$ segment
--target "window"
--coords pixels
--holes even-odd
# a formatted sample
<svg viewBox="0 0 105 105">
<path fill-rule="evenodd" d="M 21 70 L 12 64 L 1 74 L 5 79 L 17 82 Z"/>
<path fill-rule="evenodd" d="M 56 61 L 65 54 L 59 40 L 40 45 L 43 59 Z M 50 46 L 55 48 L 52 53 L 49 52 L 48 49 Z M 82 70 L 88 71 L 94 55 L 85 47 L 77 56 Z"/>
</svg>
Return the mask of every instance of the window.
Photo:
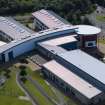
<svg viewBox="0 0 105 105">
<path fill-rule="evenodd" d="M 96 41 L 88 41 L 85 43 L 85 47 L 96 47 Z"/>
<path fill-rule="evenodd" d="M 88 46 L 93 46 L 93 43 L 88 43 Z"/>
<path fill-rule="evenodd" d="M 75 95 L 75 94 L 73 90 L 72 89 L 71 93 L 74 97 Z"/>
</svg>

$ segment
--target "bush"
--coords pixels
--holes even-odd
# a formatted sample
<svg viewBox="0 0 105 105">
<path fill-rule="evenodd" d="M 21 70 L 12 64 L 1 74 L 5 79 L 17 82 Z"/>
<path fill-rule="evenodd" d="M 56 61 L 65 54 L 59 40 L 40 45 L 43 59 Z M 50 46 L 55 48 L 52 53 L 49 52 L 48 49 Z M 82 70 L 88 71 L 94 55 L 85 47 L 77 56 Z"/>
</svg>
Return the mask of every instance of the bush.
<svg viewBox="0 0 105 105">
<path fill-rule="evenodd" d="M 24 69 L 20 71 L 20 75 L 22 76 L 26 76 L 27 74 L 26 69 L 25 71 Z"/>
<path fill-rule="evenodd" d="M 25 59 L 20 59 L 20 62 L 23 63 L 28 64 L 28 61 Z"/>
<path fill-rule="evenodd" d="M 22 65 L 19 67 L 21 70 L 25 70 L 26 68 L 26 66 Z"/>
</svg>

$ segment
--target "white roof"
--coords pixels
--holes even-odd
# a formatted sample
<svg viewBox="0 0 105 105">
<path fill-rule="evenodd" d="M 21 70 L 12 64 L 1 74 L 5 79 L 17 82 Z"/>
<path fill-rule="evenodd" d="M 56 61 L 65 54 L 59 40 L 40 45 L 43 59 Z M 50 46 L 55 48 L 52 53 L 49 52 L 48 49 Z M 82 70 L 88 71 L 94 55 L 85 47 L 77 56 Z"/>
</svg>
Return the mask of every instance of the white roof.
<svg viewBox="0 0 105 105">
<path fill-rule="evenodd" d="M 0 41 L 0 46 L 2 46 L 6 44 L 8 44 L 2 41 Z"/>
<path fill-rule="evenodd" d="M 30 36 L 30 34 L 34 33 L 30 30 L 29 32 L 29 29 L 24 26 L 16 21 L 9 17 L 10 18 L 6 17 L 0 17 L 0 31 L 4 32 L 5 34 L 9 36 L 13 39 L 17 39 L 28 38 L 26 37 Z"/>
<path fill-rule="evenodd" d="M 46 10 L 42 9 L 42 10 L 37 11 L 31 14 L 40 21 L 46 26 L 49 28 L 55 28 L 60 27 L 67 24 L 71 25 L 69 23 L 65 22 L 67 20 L 63 21 L 65 20 L 53 12 Z"/>
<path fill-rule="evenodd" d="M 93 26 L 87 25 L 76 25 L 76 28 L 79 28 L 77 29 L 76 30 L 77 34 L 82 35 L 92 35 L 99 34 L 101 31 L 101 29 Z"/>
<path fill-rule="evenodd" d="M 50 52 L 54 54 L 59 54 L 67 52 L 68 51 L 63 48 L 58 46 L 55 46 L 44 44 L 39 43 L 37 44 Z"/>
<path fill-rule="evenodd" d="M 102 62 L 93 57 L 82 51 L 78 49 L 79 50 L 74 50 L 70 51 L 60 54 L 59 55 L 59 56 L 69 63 L 73 64 L 75 66 L 81 70 L 81 71 L 85 72 L 97 80 L 104 84 L 105 84 L 105 64 Z M 77 70 L 76 72 L 78 72 Z"/>
<path fill-rule="evenodd" d="M 56 46 L 68 43 L 77 41 L 77 39 L 73 36 L 77 36 L 76 35 L 72 35 L 72 37 L 70 34 L 69 36 L 65 36 L 53 39 L 42 42 L 42 44 L 53 45 L 51 46 Z"/>
<path fill-rule="evenodd" d="M 90 99 L 101 93 L 101 91 L 92 85 L 81 78 L 66 68 L 55 61 L 53 60 L 43 65 L 44 67 L 55 75 L 57 76 L 64 81 L 69 85 L 76 89 L 78 91 L 85 96 Z"/>
</svg>

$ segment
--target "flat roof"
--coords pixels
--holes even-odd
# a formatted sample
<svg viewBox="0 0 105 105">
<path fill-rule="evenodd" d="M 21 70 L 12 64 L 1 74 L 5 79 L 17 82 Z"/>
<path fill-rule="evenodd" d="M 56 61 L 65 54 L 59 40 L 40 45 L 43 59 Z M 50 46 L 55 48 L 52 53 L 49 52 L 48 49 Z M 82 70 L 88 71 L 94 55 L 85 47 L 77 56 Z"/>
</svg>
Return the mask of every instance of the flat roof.
<svg viewBox="0 0 105 105">
<path fill-rule="evenodd" d="M 32 34 L 35 33 L 34 31 L 27 27 L 23 24 L 22 24 L 11 17 L 4 17 L 6 18 L 15 24 L 19 26 L 28 32 Z"/>
<path fill-rule="evenodd" d="M 0 31 L 4 32 L 5 34 L 9 36 L 13 39 L 16 40 L 14 39 L 19 39 L 26 38 L 32 34 L 34 33 L 34 32 L 24 26 L 16 21 L 10 17 L 0 17 Z"/>
<path fill-rule="evenodd" d="M 1 41 L 0 42 L 0 46 L 2 46 L 8 43 Z"/>
<path fill-rule="evenodd" d="M 104 84 L 105 84 L 105 64 L 97 59 L 80 50 L 79 49 L 71 51 L 69 51 L 58 55 L 66 61 L 72 64 L 77 67 L 82 71 L 85 72 L 97 80 Z"/>
<path fill-rule="evenodd" d="M 52 39 L 42 42 L 42 44 L 52 45 L 53 46 L 57 46 L 68 43 L 77 41 L 78 40 L 74 37 L 77 35 L 67 35 L 69 36 L 64 36 L 53 39 Z"/>
<path fill-rule="evenodd" d="M 80 35 L 92 35 L 99 34 L 101 31 L 101 29 L 94 26 L 86 25 L 76 25 L 77 29 L 76 28 L 76 33 Z"/>
<path fill-rule="evenodd" d="M 28 37 L 21 40 L 21 39 L 16 40 L 9 43 L 7 45 L 1 46 L 0 50 L 0 54 L 6 51 L 7 51 L 7 50 L 19 45 L 20 44 L 27 42 L 27 41 L 35 39 L 38 40 L 46 38 L 53 36 L 54 36 L 54 33 L 56 33 L 55 37 L 56 36 L 61 35 L 57 33 L 59 33 L 63 32 L 63 34 L 65 30 L 67 33 L 72 32 L 74 32 L 76 28 L 72 26 L 73 27 L 71 27 L 67 25 L 65 26 L 64 26 L 60 28 L 54 29 L 50 29 L 42 31 L 35 33 Z"/>
<path fill-rule="evenodd" d="M 57 62 L 53 60 L 43 65 L 44 67 L 45 68 L 49 71 L 51 72 L 58 77 L 64 81 L 69 85 L 71 86 L 85 96 L 90 99 L 101 93 L 101 91 L 92 85 L 81 78 L 66 68 Z"/>
<path fill-rule="evenodd" d="M 37 11 L 31 14 L 33 15 L 33 16 L 43 23 L 43 24 L 49 28 L 54 28 L 61 27 L 61 26 L 69 24 L 70 26 L 70 23 L 65 20 L 53 12 L 48 10 L 43 9 L 38 11 Z"/>
<path fill-rule="evenodd" d="M 67 52 L 68 51 L 63 48 L 58 46 L 54 46 L 45 44 L 38 43 L 38 45 L 45 49 L 54 54 L 59 54 Z"/>
</svg>

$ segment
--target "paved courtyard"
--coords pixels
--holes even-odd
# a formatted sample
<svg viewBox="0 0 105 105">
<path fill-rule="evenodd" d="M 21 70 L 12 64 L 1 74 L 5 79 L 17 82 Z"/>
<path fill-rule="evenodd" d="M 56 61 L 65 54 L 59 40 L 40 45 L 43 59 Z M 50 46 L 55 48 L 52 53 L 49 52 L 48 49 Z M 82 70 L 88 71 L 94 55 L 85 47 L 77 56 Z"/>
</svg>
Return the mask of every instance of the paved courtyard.
<svg viewBox="0 0 105 105">
<path fill-rule="evenodd" d="M 38 54 L 34 54 L 36 55 L 31 56 L 29 59 L 33 61 L 35 63 L 41 66 L 42 65 L 48 61 Z"/>
</svg>

